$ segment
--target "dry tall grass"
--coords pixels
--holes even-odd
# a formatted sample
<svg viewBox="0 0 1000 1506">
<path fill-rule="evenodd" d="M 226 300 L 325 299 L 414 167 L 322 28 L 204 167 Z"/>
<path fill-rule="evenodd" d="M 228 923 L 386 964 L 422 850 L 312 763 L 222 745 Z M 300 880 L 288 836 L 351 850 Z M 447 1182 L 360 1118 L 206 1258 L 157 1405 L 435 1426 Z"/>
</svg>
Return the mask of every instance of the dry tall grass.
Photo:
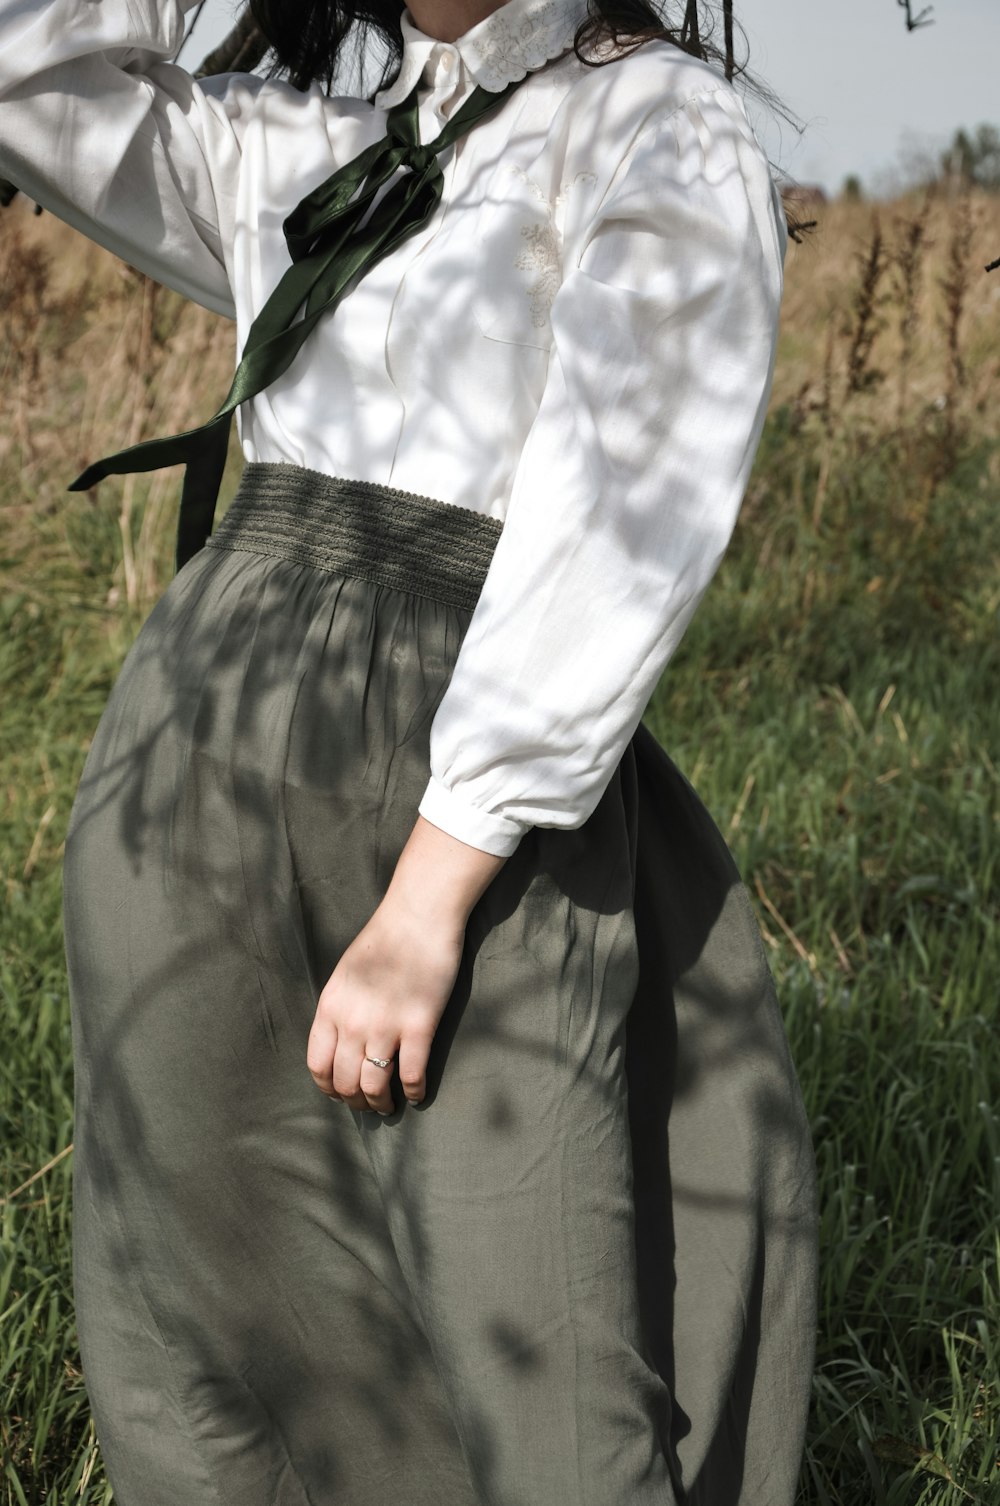
<svg viewBox="0 0 1000 1506">
<path fill-rule="evenodd" d="M 63 491 L 54 478 L 69 482 L 91 460 L 147 437 L 188 428 L 213 413 L 228 388 L 234 362 L 234 325 L 154 282 L 51 216 L 36 217 L 20 199 L 0 216 L 0 328 L 6 333 L 0 387 L 11 421 L 0 425 L 0 460 L 6 471 L 6 502 L 19 495 L 24 514 L 63 509 L 72 530 L 72 516 L 86 516 L 89 497 Z M 108 479 L 101 488 L 117 499 L 121 556 L 119 580 L 112 589 L 140 614 L 166 584 L 163 572 L 179 491 L 179 470 L 170 468 L 156 473 Z M 16 503 L 8 526 L 18 525 Z"/>
<path fill-rule="evenodd" d="M 983 270 L 1000 245 L 1000 196 L 976 189 L 956 194 L 935 186 L 880 205 L 840 199 L 818 210 L 818 227 L 800 244 L 789 244 L 781 338 L 772 405 L 788 402 L 880 430 L 937 413 L 959 410 L 971 427 L 995 430 L 996 381 L 1000 368 L 1000 273 Z"/>
</svg>

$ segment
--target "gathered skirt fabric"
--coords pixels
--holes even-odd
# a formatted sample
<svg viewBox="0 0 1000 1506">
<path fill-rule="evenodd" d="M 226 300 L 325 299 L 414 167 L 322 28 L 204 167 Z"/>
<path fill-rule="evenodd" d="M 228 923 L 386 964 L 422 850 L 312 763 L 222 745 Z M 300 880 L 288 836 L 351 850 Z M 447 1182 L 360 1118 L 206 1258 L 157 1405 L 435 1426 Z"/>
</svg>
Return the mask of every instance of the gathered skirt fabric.
<svg viewBox="0 0 1000 1506">
<path fill-rule="evenodd" d="M 386 1118 L 325 1098 L 306 1069 L 307 1038 L 323 984 L 383 896 L 429 776 L 429 739 L 499 524 L 449 505 L 289 466 L 250 464 L 226 519 L 155 604 L 124 663 L 94 738 L 72 812 L 64 859 L 64 913 L 75 1061 L 74 1294 L 85 1381 L 117 1506 L 729 1506 L 791 1506 L 801 1465 L 814 1355 L 817 1288 L 817 1216 L 814 1147 L 752 906 L 724 841 L 698 796 L 644 726 L 638 729 L 595 811 L 578 830 L 531 829 L 472 912 L 460 974 L 432 1045 L 425 1102 L 407 1106 L 393 1065 L 394 1114 Z"/>
</svg>

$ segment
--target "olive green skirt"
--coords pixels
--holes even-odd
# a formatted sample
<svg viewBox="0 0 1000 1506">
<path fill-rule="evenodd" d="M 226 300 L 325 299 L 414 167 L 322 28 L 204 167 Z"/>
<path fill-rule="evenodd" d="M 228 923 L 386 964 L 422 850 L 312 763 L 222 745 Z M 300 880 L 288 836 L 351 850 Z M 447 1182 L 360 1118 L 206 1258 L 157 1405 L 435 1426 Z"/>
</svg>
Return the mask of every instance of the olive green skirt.
<svg viewBox="0 0 1000 1506">
<path fill-rule="evenodd" d="M 578 830 L 531 829 L 471 915 L 461 973 L 433 1042 L 425 1103 L 401 1106 L 386 1119 L 323 1096 L 306 1068 L 306 1043 L 321 988 L 384 894 L 429 775 L 429 733 L 502 526 L 437 500 L 282 464 L 250 463 L 218 532 L 169 584 L 128 654 L 90 748 L 65 844 L 64 905 L 75 1058 L 74 1289 L 85 1380 L 117 1506 L 739 1506 L 791 1506 L 802 1460 L 815 1340 L 817 1281 L 816 1169 L 808 1123 L 754 914 L 725 843 L 698 796 L 644 727 L 636 733 L 594 813 Z"/>
</svg>

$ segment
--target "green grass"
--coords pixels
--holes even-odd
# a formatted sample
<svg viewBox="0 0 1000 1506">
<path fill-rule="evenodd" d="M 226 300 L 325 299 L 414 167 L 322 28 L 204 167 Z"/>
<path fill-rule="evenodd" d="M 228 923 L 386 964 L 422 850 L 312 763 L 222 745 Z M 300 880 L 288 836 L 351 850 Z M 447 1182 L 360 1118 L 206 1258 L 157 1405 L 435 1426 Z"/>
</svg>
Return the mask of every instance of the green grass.
<svg viewBox="0 0 1000 1506">
<path fill-rule="evenodd" d="M 771 412 L 737 537 L 646 717 L 711 808 L 741 865 L 765 935 L 814 1132 L 822 1196 L 822 1289 L 815 1383 L 800 1501 L 815 1506 L 943 1506 L 1000 1502 L 1000 1084 L 997 767 L 1000 744 L 1000 654 L 997 635 L 1000 447 L 920 421 L 904 436 L 841 428 L 832 438 L 784 404 Z M 72 1141 L 72 1072 L 60 922 L 60 845 L 88 740 L 141 615 L 110 598 L 120 553 L 114 497 L 29 507 L 9 480 L 0 496 L 11 518 L 0 598 L 0 652 L 3 906 L 0 930 L 2 1177 L 7 1196 L 0 1206 L 0 1474 L 4 1504 L 109 1502 L 79 1369 L 71 1307 L 69 1236 L 71 1154 L 11 1196 Z M 59 498 L 63 464 L 43 495 Z"/>
<path fill-rule="evenodd" d="M 918 473 L 901 462 L 898 444 L 838 443 L 820 525 L 812 526 L 810 436 L 788 431 L 786 411 L 772 417 L 738 538 L 649 711 L 651 725 L 696 782 L 729 840 L 758 906 L 813 1127 L 822 1189 L 822 1293 L 815 1387 L 801 1499 L 813 1504 L 1000 1502 L 1000 1034 L 996 1027 L 1000 948 L 996 754 L 1000 753 L 998 452 L 982 444 L 963 447 L 950 474 L 914 512 Z"/>
</svg>

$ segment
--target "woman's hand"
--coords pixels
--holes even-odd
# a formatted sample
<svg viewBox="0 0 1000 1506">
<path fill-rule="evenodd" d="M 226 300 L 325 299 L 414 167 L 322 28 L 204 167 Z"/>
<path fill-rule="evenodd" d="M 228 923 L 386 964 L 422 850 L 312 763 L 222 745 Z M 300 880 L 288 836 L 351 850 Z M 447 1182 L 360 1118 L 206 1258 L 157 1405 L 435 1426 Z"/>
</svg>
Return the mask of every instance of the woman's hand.
<svg viewBox="0 0 1000 1506">
<path fill-rule="evenodd" d="M 382 1068 L 365 1059 L 369 1056 L 391 1060 L 398 1050 L 400 1075 L 407 1100 L 418 1103 L 424 1096 L 426 1066 L 434 1033 L 454 986 L 464 944 L 464 929 L 418 922 L 402 908 L 385 900 L 342 956 L 320 996 L 307 1051 L 307 1066 L 321 1090 L 355 1108 L 392 1112 L 394 1107 L 389 1089 L 391 1066 Z"/>
<path fill-rule="evenodd" d="M 391 1113 L 395 1107 L 389 1089 L 391 1066 L 381 1068 L 365 1058 L 393 1059 L 398 1050 L 400 1078 L 407 1101 L 418 1104 L 425 1097 L 427 1060 L 437 1025 L 451 995 L 461 960 L 467 919 L 473 907 L 505 860 L 460 842 L 419 816 L 381 904 L 342 956 L 321 994 L 308 1042 L 307 1066 L 321 1091 L 356 1108 Z"/>
</svg>

